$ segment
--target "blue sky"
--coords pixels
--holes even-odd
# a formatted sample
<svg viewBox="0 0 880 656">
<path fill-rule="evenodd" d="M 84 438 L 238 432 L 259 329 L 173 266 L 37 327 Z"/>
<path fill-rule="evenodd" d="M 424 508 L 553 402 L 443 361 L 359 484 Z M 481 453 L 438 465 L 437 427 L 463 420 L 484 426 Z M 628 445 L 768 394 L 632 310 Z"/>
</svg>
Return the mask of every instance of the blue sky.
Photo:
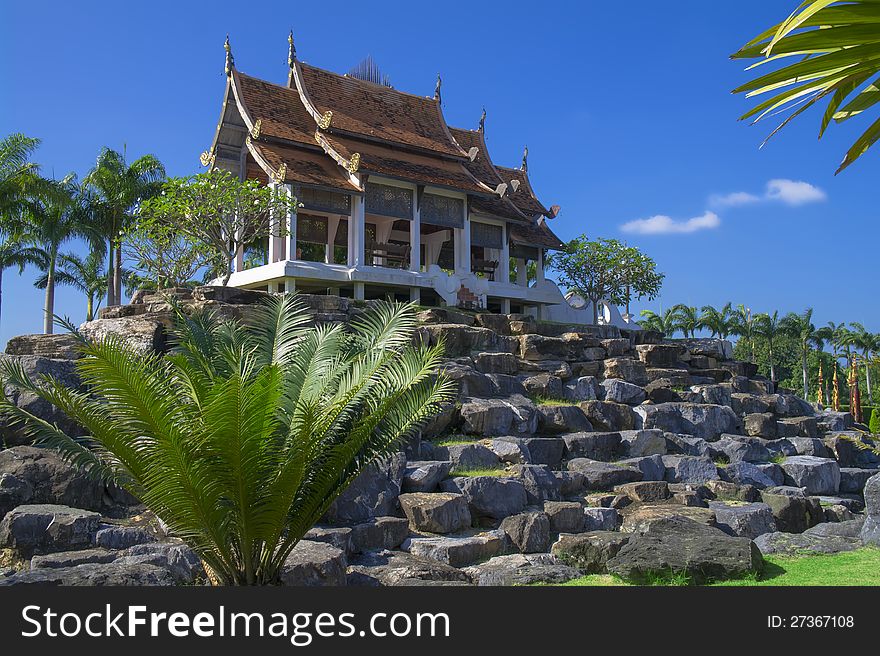
<svg viewBox="0 0 880 656">
<path fill-rule="evenodd" d="M 648 305 L 745 303 L 758 311 L 816 309 L 816 321 L 860 321 L 880 331 L 880 306 L 874 302 L 874 246 L 880 243 L 880 232 L 867 191 L 877 183 L 876 151 L 835 179 L 833 171 L 865 122 L 834 128 L 818 143 L 818 113 L 805 114 L 762 150 L 757 148 L 772 125 L 750 127 L 735 120 L 750 104 L 729 91 L 748 78 L 741 63 L 727 58 L 739 45 L 792 11 L 796 0 L 744 0 L 734 3 L 681 0 L 672 4 L 633 0 L 624 15 L 617 3 L 589 1 L 579 3 L 445 2 L 428 8 L 407 2 L 335 3 L 331 12 L 323 3 L 263 2 L 246 6 L 230 2 L 84 2 L 74 3 L 4 2 L 0 8 L 0 134 L 20 131 L 44 140 L 37 156 L 47 174 L 86 173 L 102 145 L 126 150 L 131 158 L 150 152 L 161 158 L 172 176 L 198 172 L 198 154 L 210 145 L 224 92 L 223 39 L 229 31 L 238 69 L 282 84 L 286 80 L 287 30 L 293 27 L 300 59 L 343 73 L 371 54 L 398 89 L 431 96 L 438 71 L 443 75 L 444 114 L 451 125 L 475 128 L 484 104 L 488 110 L 487 139 L 495 163 L 516 166 L 527 143 L 532 181 L 544 203 L 563 206 L 552 226 L 565 240 L 579 234 L 623 238 L 654 256 L 667 276 L 662 298 Z M 41 329 L 42 293 L 32 287 L 34 270 L 17 279 L 15 270 L 5 273 L 0 346 L 12 335 Z M 85 300 L 70 289 L 58 293 L 57 312 L 82 320 Z"/>
</svg>

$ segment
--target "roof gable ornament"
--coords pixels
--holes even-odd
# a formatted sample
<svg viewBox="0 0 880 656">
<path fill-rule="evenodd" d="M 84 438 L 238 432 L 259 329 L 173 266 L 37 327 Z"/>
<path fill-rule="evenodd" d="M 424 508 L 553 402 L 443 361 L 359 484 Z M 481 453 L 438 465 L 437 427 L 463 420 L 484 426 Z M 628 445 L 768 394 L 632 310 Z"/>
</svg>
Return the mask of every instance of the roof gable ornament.
<svg viewBox="0 0 880 656">
<path fill-rule="evenodd" d="M 353 174 L 358 172 L 361 159 L 360 153 L 354 152 L 351 157 L 348 164 L 348 171 Z"/>
<path fill-rule="evenodd" d="M 528 155 L 529 153 L 528 146 L 525 146 L 522 159 L 521 170 L 527 173 L 528 169 Z"/>
<path fill-rule="evenodd" d="M 510 185 L 512 188 L 514 193 L 518 191 L 520 186 L 520 181 L 517 179 L 513 179 L 510 181 Z"/>
<path fill-rule="evenodd" d="M 200 162 L 203 167 L 209 167 L 213 165 L 215 160 L 215 153 L 205 150 L 200 155 Z"/>
<path fill-rule="evenodd" d="M 438 73 L 437 78 L 434 94 L 434 99 L 438 101 L 438 102 L 442 104 L 441 92 L 442 80 L 440 73 Z"/>
<path fill-rule="evenodd" d="M 289 47 L 288 58 L 288 64 L 289 68 L 293 68 L 296 60 L 296 49 L 294 43 L 292 28 L 289 33 L 288 40 Z"/>
<path fill-rule="evenodd" d="M 224 45 L 225 53 L 226 51 L 225 68 L 225 73 L 227 77 L 230 77 L 234 68 L 234 57 L 232 53 L 231 48 L 229 37 L 229 34 L 227 33 Z"/>
<path fill-rule="evenodd" d="M 485 107 L 483 107 L 478 129 L 479 132 L 484 132 L 485 130 L 485 123 L 487 115 L 487 113 Z"/>
<path fill-rule="evenodd" d="M 332 110 L 327 110 L 321 117 L 318 123 L 318 127 L 323 130 L 326 130 L 330 128 L 332 121 L 333 114 Z"/>
<path fill-rule="evenodd" d="M 261 132 L 261 119 L 257 119 L 253 125 L 250 131 L 250 136 L 254 139 L 259 139 Z"/>
<path fill-rule="evenodd" d="M 278 170 L 273 177 L 274 182 L 278 184 L 282 184 L 285 182 L 287 171 L 287 164 L 282 162 Z"/>
<path fill-rule="evenodd" d="M 507 192 L 508 186 L 507 184 L 502 182 L 498 184 L 494 192 L 499 195 L 499 197 L 503 198 Z"/>
<path fill-rule="evenodd" d="M 474 146 L 472 146 L 468 151 L 468 156 L 471 162 L 475 161 L 479 153 L 479 151 L 478 147 Z"/>
</svg>

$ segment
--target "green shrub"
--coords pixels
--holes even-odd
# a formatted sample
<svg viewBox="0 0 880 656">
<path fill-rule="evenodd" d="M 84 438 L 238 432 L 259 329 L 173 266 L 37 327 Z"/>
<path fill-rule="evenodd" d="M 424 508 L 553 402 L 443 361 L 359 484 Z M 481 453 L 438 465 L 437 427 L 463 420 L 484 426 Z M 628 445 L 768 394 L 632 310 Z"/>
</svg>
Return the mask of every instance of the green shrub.
<svg viewBox="0 0 880 656">
<path fill-rule="evenodd" d="M 880 433 L 880 412 L 872 412 L 869 422 L 869 429 L 871 433 L 876 435 Z"/>
</svg>

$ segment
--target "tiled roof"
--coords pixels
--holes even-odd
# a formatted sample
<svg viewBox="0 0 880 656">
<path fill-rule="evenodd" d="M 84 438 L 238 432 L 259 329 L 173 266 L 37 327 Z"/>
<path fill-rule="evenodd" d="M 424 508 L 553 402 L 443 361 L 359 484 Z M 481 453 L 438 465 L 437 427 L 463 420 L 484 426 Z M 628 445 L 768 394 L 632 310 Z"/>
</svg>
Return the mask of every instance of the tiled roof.
<svg viewBox="0 0 880 656">
<path fill-rule="evenodd" d="M 236 79 L 239 99 L 246 109 L 253 122 L 260 120 L 260 134 L 262 135 L 315 146 L 314 134 L 315 130 L 315 122 L 303 105 L 298 92 L 293 89 L 277 85 L 236 72 Z"/>
<path fill-rule="evenodd" d="M 548 217 L 552 216 L 551 212 L 545 208 L 535 195 L 529 181 L 527 173 L 523 170 L 497 166 L 496 168 L 503 179 L 509 184 L 508 196 L 513 203 L 522 211 L 529 216 L 544 215 Z M 519 186 L 518 190 L 514 190 L 510 184 L 512 180 L 519 180 Z"/>
<path fill-rule="evenodd" d="M 256 152 L 275 172 L 279 171 L 283 163 L 286 167 L 286 173 L 285 182 L 304 184 L 330 188 L 350 193 L 358 190 L 348 180 L 343 171 L 332 159 L 322 152 L 315 152 L 300 148 L 283 146 L 277 143 L 270 143 L 259 141 L 251 141 L 251 146 Z"/>
<path fill-rule="evenodd" d="M 511 241 L 522 245 L 531 246 L 541 246 L 552 249 L 558 250 L 564 247 L 564 243 L 558 238 L 546 224 L 544 219 L 540 219 L 534 224 L 526 225 L 516 224 L 510 225 L 510 235 Z"/>
<path fill-rule="evenodd" d="M 432 152 L 448 157 L 465 157 L 464 153 L 451 137 L 436 100 L 401 92 L 391 88 L 323 70 L 297 61 L 298 68 L 306 96 L 320 115 L 330 110 L 333 114 L 330 131 L 341 131 L 364 138 L 392 143 Z"/>
</svg>

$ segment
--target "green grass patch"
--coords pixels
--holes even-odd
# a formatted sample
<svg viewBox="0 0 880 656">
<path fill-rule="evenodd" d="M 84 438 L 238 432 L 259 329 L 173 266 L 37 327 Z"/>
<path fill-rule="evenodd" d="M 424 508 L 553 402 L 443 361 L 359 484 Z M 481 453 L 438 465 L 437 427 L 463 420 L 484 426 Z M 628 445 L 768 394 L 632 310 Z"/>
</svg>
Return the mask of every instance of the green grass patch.
<svg viewBox="0 0 880 656">
<path fill-rule="evenodd" d="M 474 436 L 460 435 L 450 435 L 438 439 L 438 441 L 433 442 L 434 446 L 439 447 L 446 447 L 463 444 L 474 443 L 478 441 Z"/>
<path fill-rule="evenodd" d="M 471 468 L 453 469 L 451 473 L 452 476 L 459 476 L 476 477 L 480 476 L 501 477 L 511 475 L 505 468 L 498 467 L 496 468 Z"/>
<path fill-rule="evenodd" d="M 765 565 L 763 573 L 732 580 L 719 581 L 709 585 L 719 586 L 880 586 L 880 549 L 867 548 L 859 550 L 830 555 L 813 555 L 794 557 L 769 556 L 765 558 Z M 564 586 L 628 586 L 633 584 L 609 574 L 598 574 L 585 576 L 566 582 Z M 686 576 L 664 573 L 650 578 L 641 584 L 667 586 L 685 585 L 689 583 Z"/>
<path fill-rule="evenodd" d="M 552 397 L 541 395 L 537 395 L 531 398 L 536 405 L 545 406 L 577 406 L 579 402 L 574 401 L 567 399 Z"/>
<path fill-rule="evenodd" d="M 730 459 L 726 456 L 720 455 L 713 459 L 714 464 L 717 466 L 725 466 L 730 464 Z"/>
<path fill-rule="evenodd" d="M 770 458 L 770 462 L 776 464 L 782 464 L 787 457 L 784 453 L 780 452 L 775 454 Z"/>
</svg>

